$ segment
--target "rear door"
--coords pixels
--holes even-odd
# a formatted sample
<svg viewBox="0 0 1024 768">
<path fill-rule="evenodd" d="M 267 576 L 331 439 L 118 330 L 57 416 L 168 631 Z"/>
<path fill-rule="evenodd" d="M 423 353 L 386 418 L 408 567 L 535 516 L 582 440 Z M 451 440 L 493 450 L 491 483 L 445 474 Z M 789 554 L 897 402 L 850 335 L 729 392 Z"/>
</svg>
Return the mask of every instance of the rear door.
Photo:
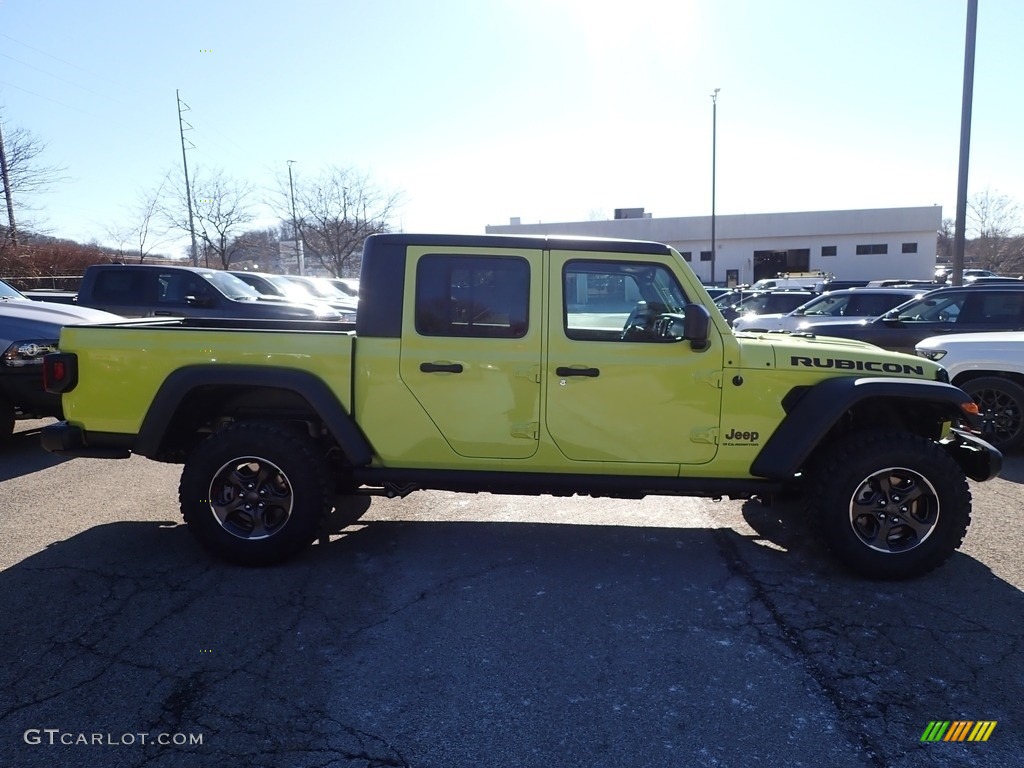
<svg viewBox="0 0 1024 768">
<path fill-rule="evenodd" d="M 537 452 L 540 414 L 540 367 L 543 335 L 541 305 L 543 278 L 541 250 L 481 247 L 409 247 L 407 262 L 412 279 L 407 281 L 405 305 L 414 309 L 403 314 L 400 377 L 456 454 L 467 457 L 523 459 Z"/>
<path fill-rule="evenodd" d="M 717 448 L 713 435 L 719 426 L 721 402 L 722 345 L 696 352 L 688 342 L 659 339 L 638 321 L 643 313 L 685 312 L 689 299 L 668 264 L 642 261 L 643 255 L 553 250 L 550 255 L 549 344 L 545 377 L 546 397 L 545 424 L 553 440 L 564 456 L 577 461 L 614 462 L 672 465 L 706 463 L 714 458 Z"/>
</svg>

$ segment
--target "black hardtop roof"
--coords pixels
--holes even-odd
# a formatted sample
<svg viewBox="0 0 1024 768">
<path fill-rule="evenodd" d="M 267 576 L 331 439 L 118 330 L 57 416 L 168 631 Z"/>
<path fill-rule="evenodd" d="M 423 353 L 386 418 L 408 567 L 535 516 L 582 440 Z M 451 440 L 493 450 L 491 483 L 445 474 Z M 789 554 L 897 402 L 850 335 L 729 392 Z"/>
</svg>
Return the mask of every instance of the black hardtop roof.
<svg viewBox="0 0 1024 768">
<path fill-rule="evenodd" d="M 172 269 L 183 270 L 196 273 L 202 273 L 231 272 L 228 270 L 221 270 L 210 268 L 194 266 L 190 264 L 173 265 L 163 264 L 144 264 L 132 263 L 126 264 L 110 263 L 108 264 L 100 264 L 90 265 L 87 269 L 97 268 L 110 269 L 132 269 L 165 270 Z"/>
<path fill-rule="evenodd" d="M 399 246 L 458 247 L 477 247 L 488 248 L 499 247 L 537 249 L 556 249 L 607 252 L 622 252 L 665 255 L 671 251 L 666 244 L 649 241 L 589 237 L 570 235 L 516 235 L 494 234 L 475 235 L 457 234 L 421 234 L 401 233 L 397 234 L 375 234 L 368 237 L 365 246 L 367 251 L 379 245 Z"/>
</svg>

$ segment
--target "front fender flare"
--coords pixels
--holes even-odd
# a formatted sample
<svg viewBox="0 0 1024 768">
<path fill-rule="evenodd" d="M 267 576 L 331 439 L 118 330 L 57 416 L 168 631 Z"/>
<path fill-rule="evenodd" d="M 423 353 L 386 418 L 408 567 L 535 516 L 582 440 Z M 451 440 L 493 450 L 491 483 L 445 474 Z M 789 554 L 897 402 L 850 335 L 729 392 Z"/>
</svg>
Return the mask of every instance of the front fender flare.
<svg viewBox="0 0 1024 768">
<path fill-rule="evenodd" d="M 901 400 L 918 404 L 923 402 L 932 403 L 938 411 L 948 413 L 953 420 L 967 417 L 960 405 L 973 402 L 970 396 L 957 387 L 941 382 L 890 377 L 836 377 L 821 382 L 807 389 L 787 410 L 787 415 L 763 447 L 751 465 L 751 474 L 772 479 L 785 479 L 792 478 L 842 415 L 855 405 L 870 399 Z"/>
</svg>

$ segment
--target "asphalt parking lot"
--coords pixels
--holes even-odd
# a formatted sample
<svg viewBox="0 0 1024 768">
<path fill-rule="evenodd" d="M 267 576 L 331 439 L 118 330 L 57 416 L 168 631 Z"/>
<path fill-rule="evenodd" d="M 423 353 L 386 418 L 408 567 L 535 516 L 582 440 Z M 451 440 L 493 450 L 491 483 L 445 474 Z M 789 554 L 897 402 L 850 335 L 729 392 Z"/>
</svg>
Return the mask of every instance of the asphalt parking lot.
<svg viewBox="0 0 1024 768">
<path fill-rule="evenodd" d="M 258 570 L 225 566 L 202 553 L 179 522 L 176 498 L 179 467 L 144 461 L 61 460 L 41 450 L 31 422 L 0 452 L 0 599 L 5 657 L 0 685 L 0 766 L 430 766 L 1019 766 L 1024 745 L 1024 559 L 1021 555 L 1024 456 L 1009 457 L 1001 479 L 975 486 L 975 520 L 962 550 L 929 577 L 902 583 L 869 582 L 844 574 L 809 540 L 793 509 L 740 502 L 661 498 L 627 501 L 422 493 L 346 511 L 335 535 L 288 565 Z M 933 721 L 997 721 L 986 742 L 921 742 L 926 726 Z"/>
</svg>

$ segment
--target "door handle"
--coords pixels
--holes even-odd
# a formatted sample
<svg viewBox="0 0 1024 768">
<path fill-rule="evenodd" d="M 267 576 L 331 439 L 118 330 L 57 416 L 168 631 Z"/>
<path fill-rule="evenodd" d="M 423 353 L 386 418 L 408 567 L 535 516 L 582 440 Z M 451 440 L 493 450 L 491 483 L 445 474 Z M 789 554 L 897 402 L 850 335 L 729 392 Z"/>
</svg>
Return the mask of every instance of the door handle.
<svg viewBox="0 0 1024 768">
<path fill-rule="evenodd" d="M 420 363 L 420 371 L 426 373 L 463 373 L 463 365 L 458 363 L 425 363 Z"/>
<path fill-rule="evenodd" d="M 172 316 L 173 313 L 170 311 L 155 310 L 153 314 L 155 315 L 153 316 Z"/>
<path fill-rule="evenodd" d="M 580 376 L 593 378 L 599 376 L 599 369 L 595 368 L 558 367 L 556 370 L 556 374 L 561 377 Z"/>
</svg>

